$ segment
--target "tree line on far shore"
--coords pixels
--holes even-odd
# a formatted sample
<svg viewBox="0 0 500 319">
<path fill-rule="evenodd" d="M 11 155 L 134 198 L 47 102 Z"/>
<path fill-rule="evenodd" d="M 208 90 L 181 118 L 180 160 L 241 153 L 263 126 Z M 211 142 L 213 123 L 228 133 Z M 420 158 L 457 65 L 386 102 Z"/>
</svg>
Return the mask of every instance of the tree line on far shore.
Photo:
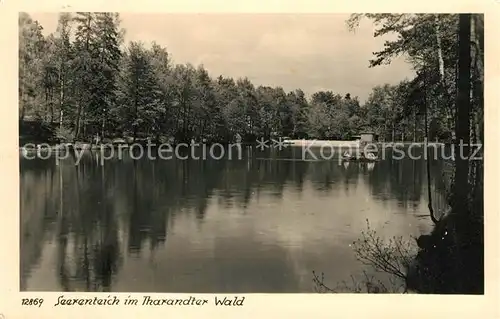
<svg viewBox="0 0 500 319">
<path fill-rule="evenodd" d="M 57 31 L 44 36 L 42 26 L 25 12 L 19 15 L 19 104 L 20 136 L 29 135 L 29 132 L 44 130 L 45 135 L 68 141 L 86 141 L 97 135 L 111 138 L 128 136 L 133 138 L 174 139 L 179 142 L 202 138 L 216 142 L 230 142 L 237 133 L 247 141 L 253 141 L 257 138 L 275 136 L 298 138 L 337 139 L 350 139 L 362 131 L 373 131 L 386 141 L 420 141 L 424 139 L 423 112 L 427 104 L 429 117 L 429 134 L 430 139 L 451 140 L 454 127 L 454 103 L 457 57 L 454 24 L 450 23 L 458 15 L 420 15 L 403 25 L 394 24 L 391 28 L 381 26 L 376 36 L 392 32 L 399 33 L 404 52 L 415 67 L 417 74 L 414 79 L 401 81 L 398 85 L 385 84 L 374 87 L 366 102 L 362 104 L 348 93 L 339 94 L 332 91 L 318 91 L 308 98 L 301 89 L 287 92 L 281 87 L 256 86 L 246 77 L 235 79 L 228 77 L 211 75 L 202 65 L 176 64 L 167 49 L 156 43 L 146 44 L 138 42 L 124 43 L 124 31 L 120 26 L 119 13 L 59 13 Z M 384 62 L 399 51 L 397 41 L 383 50 L 371 64 L 375 66 Z M 355 19 L 354 15 L 348 22 L 352 28 Z M 396 19 L 398 15 L 390 15 L 384 18 Z"/>
</svg>

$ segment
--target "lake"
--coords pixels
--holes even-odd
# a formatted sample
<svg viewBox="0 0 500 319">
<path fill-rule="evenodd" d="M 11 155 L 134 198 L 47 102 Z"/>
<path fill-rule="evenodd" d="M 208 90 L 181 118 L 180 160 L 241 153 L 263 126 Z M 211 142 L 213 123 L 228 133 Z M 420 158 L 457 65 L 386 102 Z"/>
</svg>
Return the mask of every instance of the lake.
<svg viewBox="0 0 500 319">
<path fill-rule="evenodd" d="M 77 166 L 72 158 L 63 159 L 57 166 L 54 159 L 20 159 L 20 288 L 25 291 L 189 292 L 207 293 L 222 292 L 301 293 L 314 292 L 312 271 L 325 274 L 325 283 L 332 286 L 367 272 L 381 278 L 386 278 L 358 261 L 350 245 L 366 230 L 368 220 L 371 228 L 386 237 L 401 236 L 407 238 L 431 231 L 432 224 L 427 211 L 427 185 L 425 161 L 408 159 L 398 160 L 387 158 L 375 163 L 341 163 L 336 157 L 331 160 L 303 161 L 301 147 L 288 147 L 280 151 L 245 149 L 241 159 L 201 160 L 190 159 L 151 160 L 146 158 L 135 160 L 126 154 L 123 158 L 113 158 L 100 165 L 98 155 L 86 153 Z M 431 160 L 432 189 L 435 205 L 444 205 L 443 161 Z"/>
</svg>

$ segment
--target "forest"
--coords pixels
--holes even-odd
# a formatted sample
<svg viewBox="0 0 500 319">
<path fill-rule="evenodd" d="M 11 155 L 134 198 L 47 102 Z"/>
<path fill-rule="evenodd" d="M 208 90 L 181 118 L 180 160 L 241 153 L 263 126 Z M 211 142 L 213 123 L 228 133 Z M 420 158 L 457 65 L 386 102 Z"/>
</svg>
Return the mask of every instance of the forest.
<svg viewBox="0 0 500 319">
<path fill-rule="evenodd" d="M 405 79 L 396 85 L 382 84 L 373 88 L 366 102 L 362 103 L 348 92 L 323 91 L 315 92 L 309 98 L 300 88 L 287 93 L 282 87 L 257 86 L 244 76 L 238 79 L 210 74 L 203 65 L 176 64 L 167 49 L 156 43 L 124 42 L 125 29 L 121 28 L 119 13 L 59 13 L 57 29 L 53 34 L 44 35 L 42 25 L 25 13 L 19 14 L 19 118 L 21 143 L 38 139 L 42 141 L 89 141 L 96 135 L 106 138 L 129 137 L 134 139 L 150 137 L 157 141 L 187 141 L 193 138 L 223 143 L 232 141 L 237 133 L 246 141 L 253 141 L 257 138 L 275 136 L 297 138 L 349 140 L 361 131 L 373 131 L 384 141 L 422 141 L 424 137 L 424 109 L 428 115 L 429 139 L 449 142 L 453 139 L 457 67 L 456 15 L 407 14 L 367 15 L 376 26 L 375 37 L 393 33 L 398 35 L 397 40 L 387 43 L 370 63 L 371 67 L 387 63 L 395 56 L 404 55 L 412 64 L 417 75 L 411 80 Z M 363 15 L 352 15 L 345 27 L 354 29 Z M 482 94 L 474 96 L 475 105 L 479 105 Z M 472 121 L 479 127 L 482 120 L 476 116 Z"/>
<path fill-rule="evenodd" d="M 324 91 L 313 93 L 309 99 L 301 89 L 289 92 L 279 87 L 256 86 L 247 78 L 236 79 L 212 75 L 202 66 L 175 64 L 168 50 L 157 44 L 124 43 L 124 33 L 117 13 L 60 13 L 56 33 L 44 36 L 42 26 L 23 12 L 19 17 L 19 119 L 21 140 L 30 133 L 43 139 L 85 141 L 98 134 L 107 138 L 123 137 L 186 140 L 203 138 L 216 142 L 229 142 L 237 132 L 247 140 L 274 135 L 301 138 L 348 139 L 362 130 L 371 130 L 387 141 L 421 141 L 425 138 L 454 143 L 459 155 L 459 142 L 484 144 L 484 14 L 352 14 L 345 26 L 354 31 L 362 18 L 374 23 L 374 37 L 396 34 L 395 39 L 387 41 L 369 62 L 371 67 L 389 64 L 395 57 L 404 56 L 414 69 L 416 76 L 395 85 L 383 84 L 373 88 L 366 102 L 362 103 L 347 92 Z M 431 233 L 420 236 L 417 240 L 419 250 L 416 256 L 411 256 L 413 267 L 404 274 L 407 287 L 420 293 L 437 293 L 484 294 L 484 222 L 483 191 L 484 169 L 483 162 L 457 156 L 452 164 L 453 176 L 447 200 L 450 208 L 446 215 L 435 212 L 429 192 L 428 197 L 429 217 L 435 225 Z M 391 258 L 397 257 L 393 250 L 378 249 L 379 237 L 370 237 L 372 241 L 361 240 L 361 257 L 376 262 L 386 273 Z M 431 183 L 429 161 L 426 161 L 427 184 Z M 406 179 L 414 181 L 423 179 L 420 173 Z M 141 191 L 148 196 L 156 193 L 150 191 Z M 386 165 L 397 165 L 392 160 Z M 262 177 L 269 174 L 263 169 Z"/>
</svg>

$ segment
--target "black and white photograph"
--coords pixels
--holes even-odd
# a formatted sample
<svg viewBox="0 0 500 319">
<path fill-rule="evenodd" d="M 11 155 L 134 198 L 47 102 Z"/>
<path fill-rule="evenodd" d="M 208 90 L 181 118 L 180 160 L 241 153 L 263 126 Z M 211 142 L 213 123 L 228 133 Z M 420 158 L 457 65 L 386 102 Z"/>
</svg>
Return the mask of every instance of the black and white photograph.
<svg viewBox="0 0 500 319">
<path fill-rule="evenodd" d="M 18 13 L 19 229 L 19 290 L 23 292 L 231 294 L 260 293 L 363 294 L 438 294 L 481 295 L 485 294 L 484 207 L 484 14 L 474 13 L 176 13 L 32 11 Z M 244 296 L 218 300 L 228 305 L 243 305 Z"/>
</svg>

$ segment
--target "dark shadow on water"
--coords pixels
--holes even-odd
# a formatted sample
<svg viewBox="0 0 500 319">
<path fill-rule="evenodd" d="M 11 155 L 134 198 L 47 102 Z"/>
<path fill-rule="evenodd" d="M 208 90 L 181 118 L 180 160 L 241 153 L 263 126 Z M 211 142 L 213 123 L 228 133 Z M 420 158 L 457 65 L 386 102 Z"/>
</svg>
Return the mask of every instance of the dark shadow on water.
<svg viewBox="0 0 500 319">
<path fill-rule="evenodd" d="M 56 237 L 57 260 L 52 261 L 57 267 L 60 289 L 70 291 L 113 291 L 114 278 L 123 270 L 123 258 L 155 258 L 156 251 L 166 249 L 169 234 L 175 227 L 177 220 L 189 219 L 200 225 L 206 220 L 210 205 L 218 205 L 241 216 L 260 213 L 249 209 L 264 196 L 270 196 L 276 208 L 283 204 L 285 194 L 291 192 L 300 198 L 305 187 L 311 187 L 317 196 L 370 196 L 380 201 L 394 200 L 405 208 L 419 205 L 424 190 L 422 162 L 409 160 L 395 161 L 386 160 L 375 163 L 342 163 L 337 160 L 319 162 L 258 160 L 258 158 L 278 156 L 267 151 L 237 160 L 179 160 L 163 161 L 133 160 L 129 158 L 107 160 L 102 167 L 95 155 L 85 155 L 77 167 L 71 159 L 64 160 L 59 167 L 51 160 L 21 160 L 21 221 L 21 235 L 31 240 L 21 239 L 21 289 L 26 289 L 31 270 L 36 269 L 43 251 L 52 235 Z M 288 275 L 272 283 L 268 280 L 254 279 L 254 290 L 250 281 L 238 286 L 238 281 L 226 284 L 234 290 L 302 292 L 292 274 L 294 270 L 287 270 Z M 288 158 L 300 158 L 300 150 L 294 149 L 281 156 Z M 275 260 L 276 273 L 290 267 Z M 228 270 L 216 276 L 233 280 Z M 206 290 L 218 284 L 207 279 Z M 208 271 L 213 266 L 207 259 L 203 267 Z M 240 238 L 232 238 L 240 244 L 246 247 Z M 362 194 L 366 186 L 372 194 Z M 223 259 L 231 257 L 227 250 Z M 230 269 L 230 262 L 223 268 Z M 192 290 L 202 289 L 193 285 Z M 288 259 L 283 251 L 283 260 Z"/>
</svg>

